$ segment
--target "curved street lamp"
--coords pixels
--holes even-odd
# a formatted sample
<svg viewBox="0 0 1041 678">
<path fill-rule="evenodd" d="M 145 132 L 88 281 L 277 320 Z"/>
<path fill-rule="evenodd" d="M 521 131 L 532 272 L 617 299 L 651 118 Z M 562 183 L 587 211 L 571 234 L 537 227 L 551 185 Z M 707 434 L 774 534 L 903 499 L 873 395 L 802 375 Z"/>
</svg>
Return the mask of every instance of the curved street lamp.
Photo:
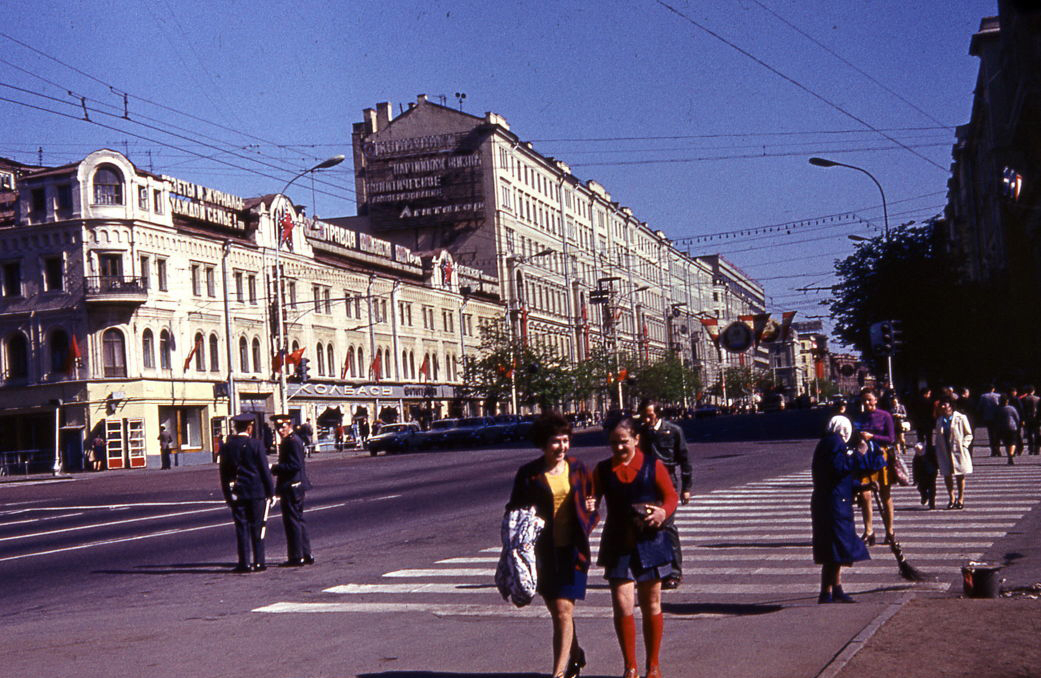
<svg viewBox="0 0 1041 678">
<path fill-rule="evenodd" d="M 882 198 L 883 211 L 884 215 L 884 230 L 885 240 L 889 241 L 889 228 L 887 202 L 883 188 L 877 179 L 869 172 L 863 168 L 856 166 L 847 164 L 818 157 L 812 157 L 807 161 L 812 165 L 825 168 L 838 166 L 856 170 L 868 176 L 875 184 L 879 190 Z"/>
<path fill-rule="evenodd" d="M 289 356 L 287 351 L 286 320 L 280 254 L 283 240 L 279 224 L 275 224 L 276 240 L 275 264 L 276 290 L 276 297 L 278 305 L 278 355 L 282 361 L 279 384 L 280 389 L 281 413 L 288 414 L 288 391 L 285 359 Z M 341 154 L 331 157 L 293 176 L 276 195 L 284 195 L 291 185 L 305 175 L 338 165 L 345 160 L 345 156 Z"/>
</svg>

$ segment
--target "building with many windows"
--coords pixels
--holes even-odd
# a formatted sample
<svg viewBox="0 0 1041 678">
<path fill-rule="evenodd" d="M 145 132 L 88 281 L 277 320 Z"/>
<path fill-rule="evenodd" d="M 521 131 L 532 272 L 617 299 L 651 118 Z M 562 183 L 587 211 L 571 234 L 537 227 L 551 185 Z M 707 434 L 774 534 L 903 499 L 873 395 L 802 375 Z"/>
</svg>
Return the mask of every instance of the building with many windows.
<svg viewBox="0 0 1041 678">
<path fill-rule="evenodd" d="M 0 375 L 0 447 L 5 465 L 42 451 L 65 468 L 79 469 L 83 448 L 103 440 L 109 468 L 157 464 L 159 426 L 172 432 L 181 460 L 212 460 L 229 413 L 247 409 L 265 417 L 285 408 L 301 420 L 350 422 L 355 415 L 391 420 L 462 411 L 470 405 L 456 397 L 464 356 L 478 346 L 474 327 L 502 316 L 496 280 L 441 250 L 420 255 L 403 246 L 335 224 L 311 219 L 282 194 L 246 199 L 172 177 L 143 172 L 120 153 L 102 149 L 71 165 L 20 172 L 2 194 L 16 203 L 15 217 L 0 232 Z M 288 379 L 280 379 L 283 363 L 297 366 Z M 283 300 L 284 326 L 277 310 Z"/>
<path fill-rule="evenodd" d="M 686 361 L 704 368 L 707 383 L 717 379 L 722 365 L 750 362 L 766 366 L 766 351 L 729 356 L 719 354 L 698 319 L 711 316 L 722 327 L 743 315 L 763 313 L 766 301 L 762 287 L 720 256 L 693 256 L 681 250 L 661 231 L 647 225 L 596 181 L 578 179 L 565 162 L 541 154 L 515 134 L 504 117 L 491 112 L 480 118 L 432 102 L 422 95 L 395 119 L 390 102 L 364 111 L 362 121 L 354 125 L 353 141 L 358 217 L 337 220 L 417 251 L 447 249 L 460 261 L 498 280 L 514 336 L 549 346 L 574 362 L 587 359 L 597 344 L 653 361 L 672 351 Z"/>
</svg>

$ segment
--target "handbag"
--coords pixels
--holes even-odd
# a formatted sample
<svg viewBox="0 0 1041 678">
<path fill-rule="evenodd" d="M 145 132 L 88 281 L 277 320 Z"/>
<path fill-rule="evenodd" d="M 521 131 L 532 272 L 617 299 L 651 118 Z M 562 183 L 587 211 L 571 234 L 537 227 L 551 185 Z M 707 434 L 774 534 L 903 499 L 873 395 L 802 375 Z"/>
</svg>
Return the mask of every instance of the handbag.
<svg viewBox="0 0 1041 678">
<path fill-rule="evenodd" d="M 910 477 L 906 464 L 899 454 L 894 451 L 892 455 L 893 459 L 893 468 L 898 484 L 902 486 L 907 486 L 911 484 Z"/>
<path fill-rule="evenodd" d="M 911 425 L 909 421 L 904 420 L 900 422 L 900 428 L 902 432 L 910 432 L 911 428 Z"/>
<path fill-rule="evenodd" d="M 636 527 L 638 532 L 650 534 L 660 530 L 661 526 L 654 527 L 647 524 L 644 519 L 653 512 L 653 508 L 662 508 L 660 504 L 645 502 L 637 502 L 631 504 L 633 521 Z"/>
</svg>

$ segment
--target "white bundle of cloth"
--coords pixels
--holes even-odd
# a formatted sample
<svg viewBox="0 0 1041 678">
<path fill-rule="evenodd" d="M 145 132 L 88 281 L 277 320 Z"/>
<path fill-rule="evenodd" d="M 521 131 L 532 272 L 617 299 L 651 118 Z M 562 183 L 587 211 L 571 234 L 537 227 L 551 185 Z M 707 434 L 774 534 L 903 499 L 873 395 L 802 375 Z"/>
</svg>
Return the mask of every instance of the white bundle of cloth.
<svg viewBox="0 0 1041 678">
<path fill-rule="evenodd" d="M 537 581 L 535 543 L 546 522 L 536 515 L 534 507 L 528 507 L 507 512 L 503 518 L 501 529 L 502 549 L 495 576 L 495 583 L 504 600 L 510 599 L 517 608 L 528 605 L 536 595 Z"/>
</svg>

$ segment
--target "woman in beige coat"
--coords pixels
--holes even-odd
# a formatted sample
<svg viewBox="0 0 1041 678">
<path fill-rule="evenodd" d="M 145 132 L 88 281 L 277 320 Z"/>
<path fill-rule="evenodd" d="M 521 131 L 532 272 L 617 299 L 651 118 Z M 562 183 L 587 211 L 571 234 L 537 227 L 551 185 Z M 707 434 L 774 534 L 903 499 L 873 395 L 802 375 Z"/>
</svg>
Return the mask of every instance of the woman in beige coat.
<svg viewBox="0 0 1041 678">
<path fill-rule="evenodd" d="M 962 509 L 966 475 L 973 471 L 970 446 L 973 439 L 972 429 L 965 414 L 953 410 L 953 401 L 948 396 L 940 399 L 940 410 L 934 431 L 934 441 L 938 470 L 944 477 L 949 496 L 948 509 Z M 957 496 L 955 496 L 955 480 L 957 484 Z"/>
</svg>

